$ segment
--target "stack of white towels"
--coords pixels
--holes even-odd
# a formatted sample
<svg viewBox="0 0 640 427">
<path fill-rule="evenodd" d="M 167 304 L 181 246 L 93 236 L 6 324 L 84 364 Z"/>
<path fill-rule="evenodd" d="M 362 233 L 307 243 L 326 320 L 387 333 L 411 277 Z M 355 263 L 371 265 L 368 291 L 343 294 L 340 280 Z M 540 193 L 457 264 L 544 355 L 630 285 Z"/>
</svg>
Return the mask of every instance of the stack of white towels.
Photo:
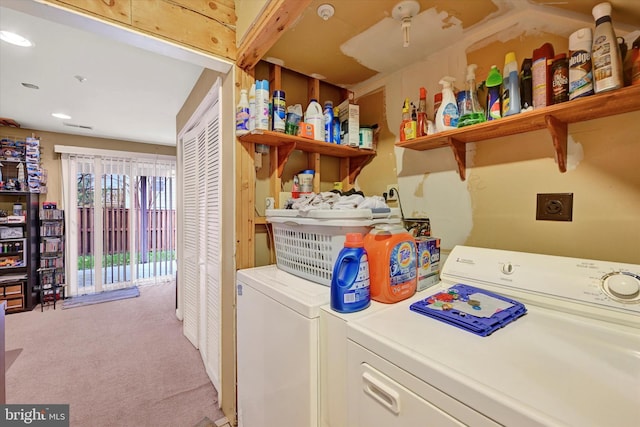
<svg viewBox="0 0 640 427">
<path fill-rule="evenodd" d="M 365 197 L 360 194 L 343 195 L 333 192 L 322 192 L 317 194 L 313 193 L 304 195 L 294 201 L 291 208 L 304 212 L 316 209 L 334 209 L 338 210 L 353 209 L 369 209 L 388 208 L 382 196 L 369 196 Z"/>
</svg>

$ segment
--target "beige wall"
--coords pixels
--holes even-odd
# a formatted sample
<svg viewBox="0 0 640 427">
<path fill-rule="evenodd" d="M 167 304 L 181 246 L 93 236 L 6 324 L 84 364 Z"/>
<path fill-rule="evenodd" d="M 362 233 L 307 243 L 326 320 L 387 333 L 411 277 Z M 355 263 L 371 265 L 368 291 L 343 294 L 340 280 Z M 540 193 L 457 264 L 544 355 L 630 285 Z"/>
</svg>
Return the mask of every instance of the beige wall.
<svg viewBox="0 0 640 427">
<path fill-rule="evenodd" d="M 433 234 L 441 238 L 445 253 L 458 244 L 635 263 L 640 263 L 640 175 L 637 164 L 640 154 L 640 145 L 634 143 L 640 130 L 640 111 L 569 125 L 568 172 L 559 173 L 550 135 L 544 130 L 467 145 L 467 180 L 460 181 L 451 149 L 445 148 L 421 152 L 398 148 L 394 149 L 395 167 L 377 158 L 358 178 L 359 187 L 368 186 L 370 168 L 374 169 L 378 185 L 398 178 L 405 216 L 425 215 L 431 219 Z M 532 36 L 521 36 L 506 42 L 495 42 L 472 52 L 466 52 L 463 44 L 453 45 L 450 50 L 436 54 L 417 64 L 410 66 L 356 89 L 357 95 L 373 90 L 384 90 L 386 121 L 391 134 L 382 135 L 380 156 L 390 157 L 384 150 L 397 140 L 397 129 L 400 122 L 402 99 L 407 96 L 417 102 L 419 86 L 427 86 L 430 109 L 434 93 L 440 90 L 436 82 L 444 75 L 453 75 L 463 82 L 467 63 L 478 63 L 477 81 L 483 81 L 491 65 L 495 64 L 502 68 L 505 53 L 514 49 L 519 63 L 535 49 L 550 40 L 557 52 L 567 52 L 567 40 L 543 33 Z M 535 221 L 536 193 L 567 193 L 574 193 L 573 222 Z M 385 191 L 380 186 L 369 191 Z M 456 83 L 457 88 L 465 87 L 463 83 Z"/>
<path fill-rule="evenodd" d="M 267 4 L 269 0 L 235 0 L 235 12 L 237 17 L 236 26 L 236 46 L 240 46 L 246 34 Z"/>
<path fill-rule="evenodd" d="M 155 144 L 139 143 L 127 141 L 74 135 L 28 129 L 4 128 L 0 129 L 0 135 L 5 136 L 24 138 L 33 134 L 40 139 L 41 165 L 48 173 L 48 193 L 40 195 L 40 201 L 52 201 L 57 202 L 59 207 L 62 200 L 62 185 L 60 155 L 54 152 L 54 145 L 78 146 L 82 147 L 157 154 L 164 155 L 176 155 L 175 147 Z"/>
</svg>

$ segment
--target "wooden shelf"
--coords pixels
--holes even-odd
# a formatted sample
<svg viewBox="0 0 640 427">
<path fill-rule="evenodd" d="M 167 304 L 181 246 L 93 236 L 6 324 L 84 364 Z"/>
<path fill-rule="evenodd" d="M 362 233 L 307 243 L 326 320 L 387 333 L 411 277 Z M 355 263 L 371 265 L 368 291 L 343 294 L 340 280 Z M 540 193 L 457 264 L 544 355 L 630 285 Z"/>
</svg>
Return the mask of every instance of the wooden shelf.
<svg viewBox="0 0 640 427">
<path fill-rule="evenodd" d="M 522 113 L 492 121 L 430 135 L 407 141 L 396 142 L 396 146 L 421 151 L 445 147 L 451 147 L 457 162 L 461 179 L 465 180 L 466 168 L 466 144 L 470 142 L 476 142 L 543 129 L 548 129 L 557 155 L 559 170 L 566 173 L 567 142 L 568 124 L 585 121 L 640 110 L 640 84 L 612 91 L 577 99 L 560 104 L 550 106 L 537 110 Z"/>
<path fill-rule="evenodd" d="M 257 130 L 238 138 L 241 141 L 278 147 L 278 177 L 280 178 L 285 165 L 292 151 L 296 150 L 339 158 L 349 159 L 349 182 L 353 183 L 363 166 L 371 160 L 376 155 L 375 151 L 359 149 L 342 145 L 333 144 L 322 141 L 318 141 L 273 131 L 261 130 Z"/>
</svg>

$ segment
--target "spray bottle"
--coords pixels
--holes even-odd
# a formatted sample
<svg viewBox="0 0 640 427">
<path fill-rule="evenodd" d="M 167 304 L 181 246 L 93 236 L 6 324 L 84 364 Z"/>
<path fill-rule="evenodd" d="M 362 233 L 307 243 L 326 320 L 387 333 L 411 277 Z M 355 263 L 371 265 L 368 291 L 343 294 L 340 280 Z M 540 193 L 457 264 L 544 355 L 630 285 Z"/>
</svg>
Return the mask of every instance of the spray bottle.
<svg viewBox="0 0 640 427">
<path fill-rule="evenodd" d="M 468 98 L 465 102 L 465 111 L 460 112 L 461 115 L 457 127 L 462 127 L 484 122 L 486 120 L 484 112 L 479 103 L 477 96 L 477 90 L 475 76 L 475 72 L 477 68 L 477 64 L 470 64 L 467 68 L 467 72 L 466 81 L 467 85 L 466 92 L 468 92 Z"/>
<path fill-rule="evenodd" d="M 457 128 L 458 120 L 459 119 L 456 98 L 453 92 L 453 83 L 455 82 L 455 78 L 448 76 L 444 76 L 439 82 L 442 86 L 442 102 L 441 106 L 438 110 L 435 119 L 437 132 L 440 132 L 446 130 Z"/>
</svg>

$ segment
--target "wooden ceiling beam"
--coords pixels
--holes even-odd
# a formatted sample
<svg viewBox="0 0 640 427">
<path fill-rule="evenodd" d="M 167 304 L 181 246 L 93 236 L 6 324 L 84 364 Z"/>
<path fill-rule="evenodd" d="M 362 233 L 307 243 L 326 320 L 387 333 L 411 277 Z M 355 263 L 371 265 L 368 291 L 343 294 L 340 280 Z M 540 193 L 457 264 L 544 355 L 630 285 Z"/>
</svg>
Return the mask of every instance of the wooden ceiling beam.
<svg viewBox="0 0 640 427">
<path fill-rule="evenodd" d="M 312 0 L 271 0 L 266 6 L 258 23 L 252 26 L 237 52 L 236 59 L 236 65 L 244 70 L 252 69 L 262 58 L 266 53 L 276 42 L 280 37 L 304 11 L 310 4 Z"/>
</svg>

